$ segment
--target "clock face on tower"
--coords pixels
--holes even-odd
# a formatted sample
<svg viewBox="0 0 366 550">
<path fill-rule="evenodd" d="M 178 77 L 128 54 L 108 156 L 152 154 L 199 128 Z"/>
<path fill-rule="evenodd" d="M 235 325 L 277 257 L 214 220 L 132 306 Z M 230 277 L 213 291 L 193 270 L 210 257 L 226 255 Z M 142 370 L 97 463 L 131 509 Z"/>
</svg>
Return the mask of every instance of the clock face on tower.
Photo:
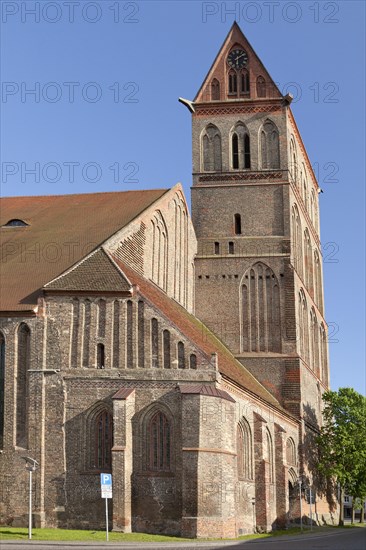
<svg viewBox="0 0 366 550">
<path fill-rule="evenodd" d="M 248 61 L 248 56 L 246 52 L 242 49 L 236 49 L 231 51 L 229 55 L 228 54 L 227 62 L 230 67 L 234 69 L 240 69 L 246 66 L 246 65 Z"/>
</svg>

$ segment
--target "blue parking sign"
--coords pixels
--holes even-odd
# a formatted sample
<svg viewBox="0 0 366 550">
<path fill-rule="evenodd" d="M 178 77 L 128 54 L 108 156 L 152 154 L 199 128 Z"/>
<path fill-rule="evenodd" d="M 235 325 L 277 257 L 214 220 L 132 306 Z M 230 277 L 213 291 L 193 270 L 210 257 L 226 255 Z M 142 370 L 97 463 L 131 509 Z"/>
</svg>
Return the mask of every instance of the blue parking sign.
<svg viewBox="0 0 366 550">
<path fill-rule="evenodd" d="M 108 487 L 112 486 L 112 475 L 108 473 L 101 473 L 100 476 L 101 483 L 102 487 L 104 486 L 108 486 Z"/>
</svg>

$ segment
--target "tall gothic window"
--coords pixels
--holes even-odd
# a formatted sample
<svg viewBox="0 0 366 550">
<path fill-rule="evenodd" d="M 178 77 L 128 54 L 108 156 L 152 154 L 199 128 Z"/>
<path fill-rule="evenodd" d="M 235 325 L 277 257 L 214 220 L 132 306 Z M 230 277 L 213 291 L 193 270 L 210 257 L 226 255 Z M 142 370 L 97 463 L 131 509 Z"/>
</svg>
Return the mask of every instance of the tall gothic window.
<svg viewBox="0 0 366 550">
<path fill-rule="evenodd" d="M 71 348 L 71 366 L 77 368 L 79 365 L 78 342 L 80 326 L 80 304 L 78 298 L 73 298 L 72 303 L 72 325 Z"/>
<path fill-rule="evenodd" d="M 4 336 L 0 331 L 0 449 L 3 449 L 4 431 L 4 427 L 5 415 L 4 411 L 5 399 L 5 340 Z"/>
<path fill-rule="evenodd" d="M 253 479 L 253 469 L 252 446 L 252 440 L 251 431 L 248 422 L 244 418 L 237 424 L 237 470 L 239 479 Z"/>
<path fill-rule="evenodd" d="M 243 69 L 240 74 L 240 94 L 243 95 L 250 95 L 250 88 L 249 73 L 247 69 Z"/>
<path fill-rule="evenodd" d="M 171 355 L 170 357 L 171 352 L 170 337 L 170 333 L 168 330 L 164 330 L 163 333 L 163 364 L 164 368 L 171 368 Z"/>
<path fill-rule="evenodd" d="M 105 300 L 101 299 L 98 302 L 98 336 L 104 338 L 105 336 L 106 313 L 106 304 Z"/>
<path fill-rule="evenodd" d="M 321 266 L 319 257 L 319 253 L 316 249 L 314 252 L 314 282 L 315 288 L 314 295 L 315 301 L 319 310 L 322 312 L 322 289 L 321 270 Z"/>
<path fill-rule="evenodd" d="M 251 267 L 244 275 L 242 287 L 242 351 L 265 352 L 281 352 L 281 333 L 280 310 L 280 294 L 278 281 L 272 270 L 264 264 L 258 262 Z"/>
<path fill-rule="evenodd" d="M 119 368 L 120 352 L 120 302 L 116 299 L 113 304 L 113 368 Z"/>
<path fill-rule="evenodd" d="M 309 364 L 309 325 L 307 304 L 305 296 L 303 289 L 300 289 L 299 296 L 299 345 L 299 351 L 300 355 L 305 362 Z"/>
<path fill-rule="evenodd" d="M 328 383 L 328 379 L 327 372 L 328 374 L 327 355 L 327 342 L 326 331 L 323 323 L 321 323 L 319 331 L 319 338 L 320 360 L 321 361 L 320 368 L 321 380 L 326 384 Z"/>
<path fill-rule="evenodd" d="M 84 303 L 84 322 L 83 331 L 84 335 L 83 342 L 83 367 L 89 367 L 89 356 L 90 338 L 91 316 L 91 304 L 90 300 L 86 299 Z"/>
<path fill-rule="evenodd" d="M 249 133 L 247 129 L 242 123 L 238 123 L 235 127 L 232 136 L 232 169 L 250 169 L 251 162 L 250 155 L 250 140 Z"/>
<path fill-rule="evenodd" d="M 112 454 L 111 450 L 113 445 L 113 421 L 112 416 L 108 411 L 104 410 L 95 417 L 95 467 L 101 470 L 110 470 L 112 466 Z"/>
<path fill-rule="evenodd" d="M 318 329 L 317 320 L 314 308 L 312 308 L 310 312 L 310 331 L 311 353 L 311 367 L 316 373 L 319 378 L 319 361 L 318 338 Z"/>
<path fill-rule="evenodd" d="M 232 165 L 233 169 L 239 169 L 239 143 L 238 136 L 235 132 L 232 137 Z"/>
<path fill-rule="evenodd" d="M 211 124 L 206 127 L 202 137 L 203 167 L 203 171 L 221 171 L 222 169 L 221 135 L 219 129 Z"/>
<path fill-rule="evenodd" d="M 293 264 L 297 272 L 302 279 L 303 277 L 303 260 L 302 237 L 302 233 L 301 222 L 299 213 L 296 203 L 292 208 L 292 236 L 293 258 Z"/>
<path fill-rule="evenodd" d="M 263 125 L 261 133 L 261 164 L 263 169 L 280 169 L 280 158 L 279 137 L 279 133 L 277 128 L 273 122 L 268 119 Z"/>
<path fill-rule="evenodd" d="M 228 85 L 229 83 L 228 91 L 229 95 L 237 95 L 237 75 L 236 71 L 233 70 L 229 72 L 228 77 Z"/>
<path fill-rule="evenodd" d="M 133 333 L 133 304 L 131 300 L 127 300 L 127 325 L 126 329 L 127 345 L 127 368 L 134 368 L 134 361 L 133 350 L 134 346 Z"/>
<path fill-rule="evenodd" d="M 296 149 L 295 144 L 293 139 L 291 139 L 290 144 L 290 171 L 294 182 L 297 183 L 297 164 Z"/>
<path fill-rule="evenodd" d="M 153 471 L 162 472 L 166 472 L 171 470 L 171 427 L 168 419 L 162 412 L 158 411 L 153 416 L 150 421 L 148 430 L 149 444 L 149 469 Z"/>
<path fill-rule="evenodd" d="M 286 461 L 288 465 L 296 466 L 296 447 L 294 441 L 291 437 L 289 437 L 286 442 Z"/>
<path fill-rule="evenodd" d="M 193 370 L 197 369 L 197 358 L 195 354 L 191 354 L 189 359 L 190 369 L 194 369 Z"/>
<path fill-rule="evenodd" d="M 220 84 L 218 80 L 214 78 L 211 84 L 211 99 L 214 100 L 220 100 Z"/>
<path fill-rule="evenodd" d="M 17 349 L 17 369 L 16 402 L 16 442 L 17 446 L 27 448 L 28 416 L 28 370 L 30 367 L 30 330 L 26 324 L 20 324 L 17 335 L 18 336 Z"/>
<path fill-rule="evenodd" d="M 98 343 L 97 346 L 97 368 L 100 369 L 104 369 L 105 367 L 105 349 L 104 344 L 100 343 Z"/>
<path fill-rule="evenodd" d="M 145 335 L 144 312 L 144 303 L 141 299 L 138 303 L 138 365 L 140 368 L 144 368 L 145 356 Z"/>
<path fill-rule="evenodd" d="M 152 318 L 151 321 L 151 339 L 152 361 L 152 367 L 157 368 L 159 367 L 159 338 L 158 321 L 156 318 Z"/>
<path fill-rule="evenodd" d="M 272 438 L 270 433 L 268 429 L 266 429 L 265 432 L 265 437 L 264 446 L 265 444 L 264 453 L 264 459 L 268 464 L 268 479 L 269 483 L 274 483 L 275 478 L 274 475 L 274 452 Z"/>
<path fill-rule="evenodd" d="M 266 84 L 265 79 L 261 76 L 260 75 L 257 79 L 256 84 L 257 97 L 260 98 L 265 98 L 266 96 Z"/>
<path fill-rule="evenodd" d="M 237 213 L 237 214 L 234 215 L 234 227 L 235 233 L 236 235 L 240 235 L 242 232 L 241 219 L 241 215 Z"/>
<path fill-rule="evenodd" d="M 313 276 L 314 278 L 313 269 L 313 256 L 311 240 L 309 232 L 307 227 L 304 232 L 304 243 L 305 265 L 305 279 L 308 291 L 313 297 Z"/>
<path fill-rule="evenodd" d="M 182 341 L 178 342 L 178 368 L 184 369 L 185 367 L 185 354 L 184 345 Z"/>
</svg>

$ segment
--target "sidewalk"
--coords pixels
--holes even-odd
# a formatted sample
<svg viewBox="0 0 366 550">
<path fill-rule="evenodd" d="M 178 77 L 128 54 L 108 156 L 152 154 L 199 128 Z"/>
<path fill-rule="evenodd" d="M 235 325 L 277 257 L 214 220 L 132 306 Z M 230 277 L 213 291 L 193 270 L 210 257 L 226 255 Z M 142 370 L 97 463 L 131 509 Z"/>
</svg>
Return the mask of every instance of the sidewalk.
<svg viewBox="0 0 366 550">
<path fill-rule="evenodd" d="M 323 527 L 314 526 L 312 532 L 309 526 L 305 526 L 303 533 L 286 535 L 272 536 L 265 538 L 242 540 L 224 540 L 218 539 L 210 541 L 199 541 L 195 540 L 191 542 L 184 541 L 180 542 L 175 541 L 169 542 L 140 542 L 120 541 L 116 542 L 86 541 L 62 541 L 16 540 L 0 540 L 0 547 L 4 544 L 11 545 L 15 544 L 42 547 L 42 546 L 67 547 L 92 547 L 93 549 L 110 547 L 111 546 L 148 548 L 157 547 L 192 548 L 196 547 L 205 548 L 232 546 L 247 543 L 253 544 L 266 541 L 299 541 L 305 538 L 318 538 L 324 536 L 328 536 L 337 532 L 337 528 L 325 526 Z M 360 529 L 359 527 L 355 527 L 347 529 Z"/>
</svg>

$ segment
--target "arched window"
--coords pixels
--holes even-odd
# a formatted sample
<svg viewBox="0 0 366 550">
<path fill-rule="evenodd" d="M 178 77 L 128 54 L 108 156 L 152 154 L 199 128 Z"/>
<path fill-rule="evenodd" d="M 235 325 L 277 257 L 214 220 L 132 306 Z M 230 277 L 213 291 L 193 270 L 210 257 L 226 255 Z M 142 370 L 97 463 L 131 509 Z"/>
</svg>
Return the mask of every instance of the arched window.
<svg viewBox="0 0 366 550">
<path fill-rule="evenodd" d="M 190 357 L 190 369 L 191 369 L 195 370 L 197 367 L 197 358 L 195 354 L 191 354 Z"/>
<path fill-rule="evenodd" d="M 214 100 L 220 100 L 220 84 L 218 80 L 214 78 L 211 84 L 211 99 Z"/>
<path fill-rule="evenodd" d="M 171 360 L 170 353 L 171 355 L 170 337 L 170 333 L 168 330 L 164 330 L 163 333 L 163 354 L 164 368 L 171 368 Z"/>
<path fill-rule="evenodd" d="M 127 349 L 127 368 L 134 368 L 134 360 L 133 351 L 134 347 L 133 334 L 133 304 L 131 300 L 127 300 L 127 325 L 126 329 Z"/>
<path fill-rule="evenodd" d="M 215 242 L 214 245 L 214 249 L 215 255 L 219 255 L 220 253 L 220 246 L 219 242 Z"/>
<path fill-rule="evenodd" d="M 279 285 L 278 281 L 273 271 L 266 265 L 258 262 L 245 272 L 242 283 L 242 351 L 263 352 L 281 352 L 280 298 Z"/>
<path fill-rule="evenodd" d="M 105 367 L 105 349 L 104 344 L 100 343 L 98 343 L 97 346 L 97 368 L 100 369 L 104 369 Z"/>
<path fill-rule="evenodd" d="M 221 137 L 219 129 L 215 125 L 209 124 L 206 128 L 202 136 L 202 143 L 203 161 L 202 163 L 204 171 L 221 171 L 222 167 Z"/>
<path fill-rule="evenodd" d="M 253 479 L 253 469 L 252 446 L 252 440 L 251 431 L 248 422 L 244 418 L 237 424 L 237 470 L 239 479 Z"/>
<path fill-rule="evenodd" d="M 158 209 L 154 214 L 153 218 L 151 221 L 152 234 L 151 275 L 153 281 L 164 290 L 167 290 L 168 243 L 168 232 L 164 218 L 161 212 Z"/>
<path fill-rule="evenodd" d="M 72 324 L 71 347 L 71 366 L 75 368 L 79 367 L 79 348 L 78 344 L 80 325 L 80 304 L 78 298 L 73 298 L 72 303 Z"/>
<path fill-rule="evenodd" d="M 303 289 L 300 289 L 299 296 L 299 353 L 303 360 L 307 363 L 309 363 L 309 324 L 308 315 L 307 304 L 305 296 Z"/>
<path fill-rule="evenodd" d="M 104 410 L 95 417 L 95 467 L 100 470 L 110 470 L 112 467 L 112 452 L 111 452 L 113 444 L 113 421 L 112 416 L 108 411 Z"/>
<path fill-rule="evenodd" d="M 241 170 L 246 169 L 250 169 L 251 162 L 250 155 L 250 140 L 249 133 L 246 127 L 241 123 L 237 123 L 232 134 L 232 168 Z"/>
<path fill-rule="evenodd" d="M 250 95 L 250 88 L 249 73 L 247 69 L 243 69 L 240 74 L 240 94 L 243 95 Z"/>
<path fill-rule="evenodd" d="M 84 319 L 83 332 L 84 336 L 83 341 L 83 367 L 88 368 L 89 366 L 89 351 L 90 343 L 91 321 L 91 303 L 89 299 L 86 299 L 83 304 L 84 308 Z"/>
<path fill-rule="evenodd" d="M 272 437 L 267 427 L 265 431 L 264 452 L 264 459 L 268 464 L 268 482 L 270 483 L 274 483 L 275 478 L 274 477 L 274 455 Z"/>
<path fill-rule="evenodd" d="M 260 98 L 265 98 L 266 96 L 266 84 L 265 79 L 261 76 L 260 75 L 257 79 L 256 84 L 257 97 Z"/>
<path fill-rule="evenodd" d="M 234 254 L 234 244 L 231 240 L 228 244 L 228 250 L 229 254 Z"/>
<path fill-rule="evenodd" d="M 286 444 L 286 461 L 288 465 L 296 466 L 296 447 L 293 439 L 291 437 L 287 439 Z"/>
<path fill-rule="evenodd" d="M 120 365 L 119 363 L 120 359 L 119 354 L 120 356 L 120 304 L 119 300 L 115 300 L 113 304 L 113 367 L 118 369 Z"/>
<path fill-rule="evenodd" d="M 241 220 L 241 215 L 237 213 L 237 214 L 234 215 L 235 235 L 239 235 L 242 233 Z"/>
<path fill-rule="evenodd" d="M 310 199 L 310 215 L 314 228 L 315 226 L 315 217 L 314 213 L 315 209 L 315 194 L 314 189 L 312 189 Z"/>
<path fill-rule="evenodd" d="M 148 469 L 160 472 L 166 472 L 171 470 L 171 427 L 168 419 L 162 412 L 158 411 L 153 416 L 150 421 L 148 430 L 149 444 L 149 460 Z"/>
<path fill-rule="evenodd" d="M 268 120 L 263 124 L 261 135 L 261 163 L 262 169 L 280 169 L 280 158 L 279 137 L 279 133 L 275 125 L 272 121 Z"/>
<path fill-rule="evenodd" d="M 30 367 L 30 330 L 28 326 L 22 323 L 19 327 L 17 335 L 17 358 L 16 411 L 16 445 L 20 447 L 27 448 L 28 416 L 28 370 Z"/>
<path fill-rule="evenodd" d="M 291 139 L 290 144 L 290 170 L 294 183 L 297 183 L 297 163 L 296 148 L 295 143 L 293 139 Z"/>
<path fill-rule="evenodd" d="M 152 318 L 151 321 L 151 339 L 152 361 L 152 367 L 154 368 L 158 368 L 159 366 L 159 334 L 158 321 L 156 318 Z"/>
<path fill-rule="evenodd" d="M 185 354 L 184 345 L 182 341 L 178 342 L 178 368 L 184 369 L 185 367 Z"/>
<path fill-rule="evenodd" d="M 239 143 L 238 136 L 235 132 L 232 137 L 232 168 L 235 169 L 239 169 Z"/>
<path fill-rule="evenodd" d="M 292 208 L 292 235 L 293 257 L 293 264 L 300 278 L 303 278 L 303 260 L 302 237 L 302 231 L 300 217 L 298 209 L 296 203 Z"/>
<path fill-rule="evenodd" d="M 320 359 L 321 363 L 319 366 L 321 375 L 321 379 L 323 383 L 328 384 L 328 366 L 327 361 L 328 363 L 327 352 L 327 340 L 326 331 L 323 323 L 321 323 L 319 331 L 319 337 Z"/>
<path fill-rule="evenodd" d="M 139 300 L 138 305 L 138 364 L 140 368 L 144 368 L 145 356 L 144 351 L 145 353 L 145 334 L 144 311 L 144 302 L 141 300 Z"/>
<path fill-rule="evenodd" d="M 318 329 L 317 320 L 314 308 L 312 308 L 310 312 L 310 331 L 311 353 L 311 367 L 316 373 L 319 378 L 319 362 L 318 339 Z"/>
<path fill-rule="evenodd" d="M 321 271 L 321 267 L 318 250 L 314 250 L 314 283 L 315 287 L 314 296 L 315 301 L 319 310 L 322 312 L 323 307 L 322 302 L 322 284 Z"/>
<path fill-rule="evenodd" d="M 4 431 L 5 413 L 4 409 L 5 401 L 5 340 L 4 336 L 0 331 L 0 449 L 3 449 Z"/>
<path fill-rule="evenodd" d="M 302 189 L 303 199 L 306 211 L 307 209 L 308 211 L 308 195 L 307 184 L 306 173 L 304 169 L 303 174 L 303 178 Z"/>
<path fill-rule="evenodd" d="M 228 85 L 229 83 L 228 91 L 229 95 L 237 95 L 237 73 L 233 70 L 231 70 L 228 75 Z"/>
<path fill-rule="evenodd" d="M 98 336 L 104 338 L 105 336 L 106 311 L 106 304 L 105 300 L 101 299 L 98 302 Z"/>
<path fill-rule="evenodd" d="M 304 242 L 305 264 L 305 279 L 307 287 L 309 293 L 313 296 L 313 256 L 312 245 L 310 235 L 307 227 L 304 232 Z"/>
</svg>

